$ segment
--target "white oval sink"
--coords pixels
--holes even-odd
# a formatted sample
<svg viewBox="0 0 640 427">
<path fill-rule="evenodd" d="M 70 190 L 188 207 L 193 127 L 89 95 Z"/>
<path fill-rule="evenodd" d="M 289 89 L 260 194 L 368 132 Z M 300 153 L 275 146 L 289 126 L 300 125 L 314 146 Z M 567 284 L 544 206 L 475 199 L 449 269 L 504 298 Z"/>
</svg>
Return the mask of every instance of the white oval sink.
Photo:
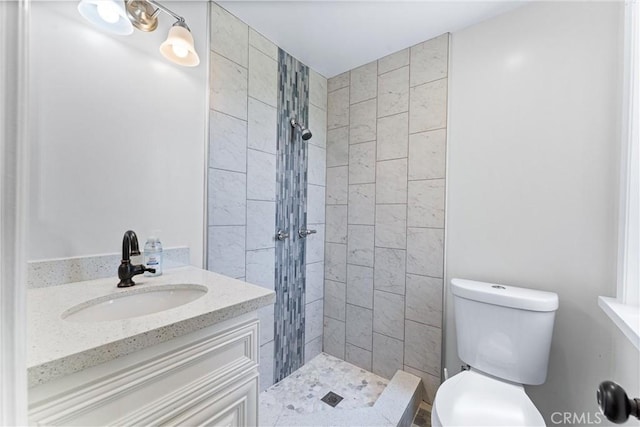
<svg viewBox="0 0 640 427">
<path fill-rule="evenodd" d="M 207 287 L 199 285 L 166 285 L 162 286 L 135 289 L 118 294 L 101 297 L 79 304 L 67 310 L 61 315 L 62 319 L 75 322 L 94 322 L 120 320 L 142 316 L 163 311 L 189 303 L 204 296 L 208 291 Z"/>
</svg>

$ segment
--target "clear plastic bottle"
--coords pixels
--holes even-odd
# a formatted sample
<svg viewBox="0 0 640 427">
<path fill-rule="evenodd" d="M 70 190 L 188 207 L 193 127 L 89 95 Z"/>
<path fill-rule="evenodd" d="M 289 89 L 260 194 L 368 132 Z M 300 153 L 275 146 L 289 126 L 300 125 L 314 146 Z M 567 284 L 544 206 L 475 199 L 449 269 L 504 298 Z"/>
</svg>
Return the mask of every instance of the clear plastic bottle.
<svg viewBox="0 0 640 427">
<path fill-rule="evenodd" d="M 163 262 L 162 245 L 158 237 L 154 236 L 150 236 L 147 240 L 144 249 L 144 253 L 145 265 L 149 268 L 153 268 L 157 271 L 155 273 L 145 272 L 143 276 L 151 277 L 158 276 L 162 275 L 162 266 Z"/>
</svg>

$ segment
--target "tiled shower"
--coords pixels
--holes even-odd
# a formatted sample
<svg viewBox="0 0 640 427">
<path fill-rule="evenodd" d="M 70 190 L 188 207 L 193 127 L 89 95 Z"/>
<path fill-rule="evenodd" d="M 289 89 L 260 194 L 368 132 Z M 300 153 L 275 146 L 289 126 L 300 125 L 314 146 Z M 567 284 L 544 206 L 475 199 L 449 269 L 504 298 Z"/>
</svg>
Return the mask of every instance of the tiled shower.
<svg viewBox="0 0 640 427">
<path fill-rule="evenodd" d="M 443 35 L 327 80 L 312 71 L 215 3 L 211 3 L 210 122 L 208 190 L 208 269 L 277 291 L 277 304 L 261 311 L 261 389 L 266 388 L 323 351 L 390 379 L 398 368 L 423 377 L 429 401 L 440 381 L 446 131 L 448 36 Z M 287 156 L 281 150 L 290 135 L 288 120 L 293 112 L 313 133 L 313 137 Z M 318 231 L 304 240 L 292 239 L 283 244 L 274 237 L 281 226 L 297 228 L 306 222 L 306 227 Z M 287 162 L 303 163 L 306 155 L 306 170 L 295 171 L 296 192 L 284 181 Z M 282 221 L 283 207 L 289 203 L 290 210 L 297 204 L 300 215 L 293 225 Z M 293 93 L 303 98 L 300 105 L 288 104 Z M 293 253 L 294 241 L 303 243 L 299 252 Z M 291 79 L 294 69 L 303 79 Z M 298 234 L 296 229 L 282 231 Z"/>
<path fill-rule="evenodd" d="M 329 79 L 328 88 L 327 179 L 325 288 L 324 351 L 387 378 L 401 369 L 421 377 L 427 389 L 427 399 L 431 400 L 440 381 L 443 268 L 444 213 L 448 52 L 448 35 L 445 34 Z"/>
<path fill-rule="evenodd" d="M 216 4 L 211 2 L 211 24 L 210 81 L 210 125 L 209 140 L 207 261 L 209 270 L 272 289 L 276 289 L 276 259 L 283 259 L 283 253 L 277 258 L 276 221 L 278 194 L 278 129 L 284 117 L 279 109 L 279 50 L 276 45 Z M 303 317 L 295 329 L 301 337 L 292 344 L 283 334 L 294 329 L 275 328 L 273 306 L 260 310 L 260 365 L 262 390 L 273 384 L 276 373 L 275 354 L 299 355 L 295 362 L 278 367 L 278 372 L 286 372 L 289 367 L 299 367 L 303 362 L 322 352 L 325 169 L 326 79 L 308 69 L 308 101 L 304 102 L 308 115 L 308 127 L 313 131 L 313 138 L 307 142 L 306 199 L 306 225 L 318 232 L 307 238 L 301 268 L 304 278 L 304 295 L 298 295 L 301 305 L 289 314 Z M 276 303 L 281 318 L 285 309 Z"/>
</svg>

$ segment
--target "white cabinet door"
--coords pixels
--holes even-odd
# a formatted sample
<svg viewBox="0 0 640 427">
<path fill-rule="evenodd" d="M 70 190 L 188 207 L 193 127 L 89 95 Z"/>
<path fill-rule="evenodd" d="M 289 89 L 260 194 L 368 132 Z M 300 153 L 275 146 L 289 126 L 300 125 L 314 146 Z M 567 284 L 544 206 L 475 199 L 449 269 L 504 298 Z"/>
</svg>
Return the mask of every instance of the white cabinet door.
<svg viewBox="0 0 640 427">
<path fill-rule="evenodd" d="M 40 425 L 90 426 L 119 425 L 215 425 L 219 423 L 233 425 L 255 425 L 257 416 L 258 360 L 258 324 L 257 317 L 254 312 L 252 316 L 232 320 L 189 334 L 43 385 L 30 390 L 29 415 L 30 423 Z"/>
</svg>

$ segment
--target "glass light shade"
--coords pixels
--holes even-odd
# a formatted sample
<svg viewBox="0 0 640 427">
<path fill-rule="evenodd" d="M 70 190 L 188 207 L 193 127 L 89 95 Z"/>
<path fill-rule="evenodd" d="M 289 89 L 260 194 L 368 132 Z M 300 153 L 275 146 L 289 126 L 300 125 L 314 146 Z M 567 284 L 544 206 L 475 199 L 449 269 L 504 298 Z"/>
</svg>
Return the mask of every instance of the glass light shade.
<svg viewBox="0 0 640 427">
<path fill-rule="evenodd" d="M 127 16 L 123 0 L 81 0 L 78 6 L 78 10 L 81 15 L 95 26 L 107 32 L 120 35 L 130 35 L 133 31 L 133 26 Z"/>
<path fill-rule="evenodd" d="M 193 67 L 198 65 L 200 62 L 199 57 L 194 47 L 194 41 L 190 31 L 186 28 L 179 25 L 173 25 L 169 31 L 167 39 L 161 44 L 160 49 L 161 54 L 167 59 L 180 65 Z"/>
</svg>

